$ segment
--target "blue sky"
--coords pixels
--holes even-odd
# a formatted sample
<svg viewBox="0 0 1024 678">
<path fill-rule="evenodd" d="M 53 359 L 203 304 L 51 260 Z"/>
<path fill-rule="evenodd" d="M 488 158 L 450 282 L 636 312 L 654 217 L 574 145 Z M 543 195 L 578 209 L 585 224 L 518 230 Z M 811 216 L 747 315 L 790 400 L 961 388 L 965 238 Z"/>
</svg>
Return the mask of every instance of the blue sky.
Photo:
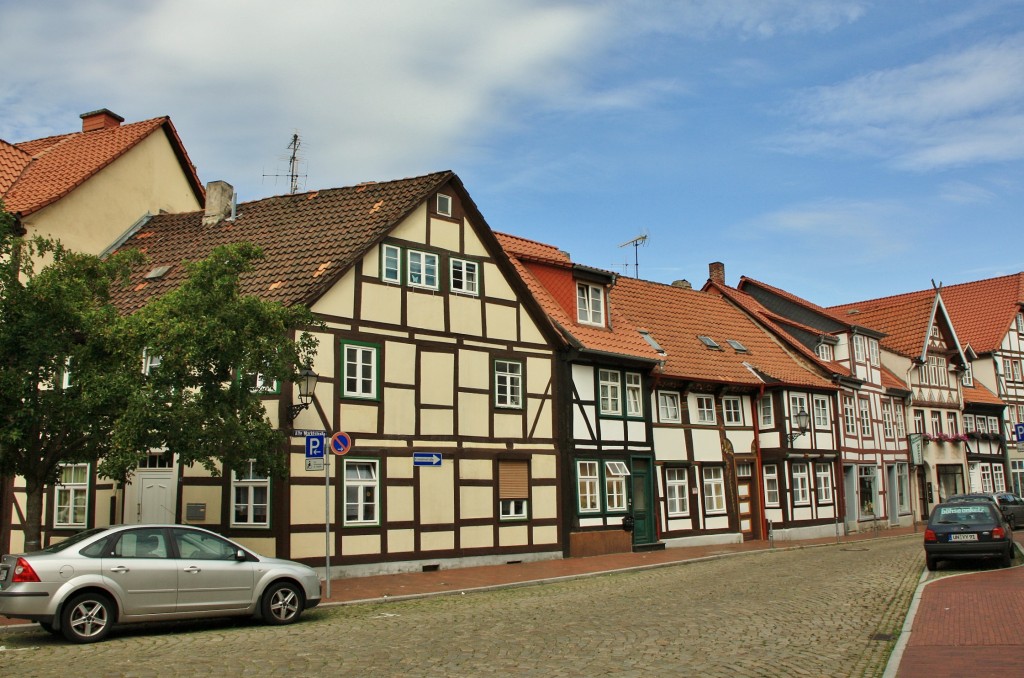
<svg viewBox="0 0 1024 678">
<path fill-rule="evenodd" d="M 241 201 L 287 192 L 287 181 L 264 176 L 287 173 L 287 145 L 293 132 L 301 134 L 303 186 L 310 190 L 452 169 L 460 175 L 491 228 L 557 245 L 584 264 L 635 276 L 633 248 L 618 246 L 644 233 L 649 240 L 637 251 L 640 277 L 665 282 L 682 278 L 703 285 L 710 261 L 723 261 L 730 285 L 744 274 L 828 305 L 1023 271 L 1024 157 L 1024 0 L 912 0 L 735 0 L 572 2 L 517 0 L 494 2 L 424 0 L 324 1 L 25 2 L 0 0 L 7 69 L 0 81 L 0 139 L 18 141 L 80 129 L 79 113 L 106 107 L 132 121 L 169 114 L 205 182 L 219 178 L 235 185 Z"/>
</svg>

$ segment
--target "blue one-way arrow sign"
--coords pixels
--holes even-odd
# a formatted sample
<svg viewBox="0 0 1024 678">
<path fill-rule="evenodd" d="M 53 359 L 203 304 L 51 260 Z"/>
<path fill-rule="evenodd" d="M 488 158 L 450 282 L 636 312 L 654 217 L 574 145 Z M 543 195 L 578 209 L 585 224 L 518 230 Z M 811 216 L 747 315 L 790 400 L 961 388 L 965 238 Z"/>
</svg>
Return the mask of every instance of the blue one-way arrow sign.
<svg viewBox="0 0 1024 678">
<path fill-rule="evenodd" d="M 414 466 L 430 466 L 434 467 L 441 466 L 442 461 L 442 457 L 441 453 L 435 453 L 417 452 L 413 454 Z"/>
</svg>

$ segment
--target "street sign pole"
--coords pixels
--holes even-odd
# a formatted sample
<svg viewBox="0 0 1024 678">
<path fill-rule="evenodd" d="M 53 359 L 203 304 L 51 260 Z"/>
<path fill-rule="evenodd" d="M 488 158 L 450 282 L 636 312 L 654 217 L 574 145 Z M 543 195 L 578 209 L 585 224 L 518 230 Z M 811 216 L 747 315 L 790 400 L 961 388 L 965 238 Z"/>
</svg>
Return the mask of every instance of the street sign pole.
<svg viewBox="0 0 1024 678">
<path fill-rule="evenodd" d="M 326 583 L 325 590 L 327 600 L 331 597 L 331 572 L 330 568 L 331 538 L 330 494 L 330 462 L 329 455 L 325 455 L 324 465 L 325 473 L 325 547 L 325 579 Z"/>
</svg>

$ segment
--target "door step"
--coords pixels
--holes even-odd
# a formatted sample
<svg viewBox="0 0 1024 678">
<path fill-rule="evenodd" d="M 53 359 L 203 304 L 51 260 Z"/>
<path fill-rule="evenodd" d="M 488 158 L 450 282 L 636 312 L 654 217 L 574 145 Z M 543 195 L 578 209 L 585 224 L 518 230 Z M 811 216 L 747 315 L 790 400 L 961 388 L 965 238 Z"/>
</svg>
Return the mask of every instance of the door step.
<svg viewBox="0 0 1024 678">
<path fill-rule="evenodd" d="M 660 551 L 666 549 L 666 544 L 663 542 L 653 542 L 655 543 L 641 544 L 633 544 L 633 552 Z"/>
</svg>

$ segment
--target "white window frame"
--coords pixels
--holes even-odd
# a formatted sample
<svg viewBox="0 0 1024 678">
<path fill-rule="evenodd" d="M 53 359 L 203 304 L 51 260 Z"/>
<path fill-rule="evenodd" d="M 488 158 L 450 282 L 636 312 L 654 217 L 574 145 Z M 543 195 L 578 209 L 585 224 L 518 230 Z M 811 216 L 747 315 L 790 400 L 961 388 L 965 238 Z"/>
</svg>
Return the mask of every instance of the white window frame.
<svg viewBox="0 0 1024 678">
<path fill-rule="evenodd" d="M 450 286 L 452 292 L 474 296 L 479 296 L 479 277 L 480 267 L 478 262 L 464 259 L 450 258 L 449 274 Z"/>
<path fill-rule="evenodd" d="M 879 355 L 879 344 L 877 339 L 872 338 L 868 338 L 868 345 L 869 361 L 872 366 L 879 366 L 880 362 Z"/>
<path fill-rule="evenodd" d="M 980 471 L 981 482 L 982 488 L 982 492 L 989 493 L 993 492 L 992 477 L 991 467 L 987 464 L 982 464 Z"/>
<path fill-rule="evenodd" d="M 726 513 L 724 473 L 724 468 L 720 466 L 709 466 L 702 468 L 702 474 L 704 491 L 705 511 L 707 515 Z"/>
<path fill-rule="evenodd" d="M 642 378 L 639 373 L 627 372 L 625 375 L 625 393 L 626 417 L 639 418 L 643 417 L 643 403 Z"/>
<path fill-rule="evenodd" d="M 602 510 L 599 489 L 600 477 L 599 465 L 597 461 L 585 460 L 578 460 L 576 465 L 577 473 L 577 509 L 579 513 L 598 513 Z"/>
<path fill-rule="evenodd" d="M 341 342 L 342 368 L 342 397 L 374 400 L 378 399 L 379 348 L 375 346 L 352 342 Z"/>
<path fill-rule="evenodd" d="M 854 358 L 856 362 L 865 362 L 865 356 L 864 337 L 861 335 L 853 335 L 854 353 Z"/>
<path fill-rule="evenodd" d="M 518 360 L 494 360 L 494 389 L 495 407 L 505 409 L 523 409 L 523 364 Z"/>
<path fill-rule="evenodd" d="M 441 216 L 450 217 L 452 216 L 452 211 L 453 201 L 451 196 L 441 193 L 436 193 L 435 205 L 436 213 Z"/>
<path fill-rule="evenodd" d="M 953 412 L 947 412 L 946 423 L 946 433 L 952 436 L 958 435 L 959 431 L 959 428 L 957 420 L 957 413 Z"/>
<path fill-rule="evenodd" d="M 412 287 L 435 290 L 439 290 L 439 258 L 436 253 L 414 250 L 407 250 L 406 257 L 407 284 Z"/>
<path fill-rule="evenodd" d="M 1005 473 L 1002 464 L 997 462 L 992 467 L 993 477 L 994 492 L 1005 492 L 1006 490 Z"/>
<path fill-rule="evenodd" d="M 616 370 L 598 369 L 599 391 L 599 413 L 604 416 L 621 416 L 622 410 L 621 373 Z"/>
<path fill-rule="evenodd" d="M 819 505 L 832 503 L 833 499 L 832 465 L 826 462 L 815 462 L 814 466 L 816 495 L 817 501 Z"/>
<path fill-rule="evenodd" d="M 858 406 L 860 425 L 860 433 L 862 437 L 867 438 L 872 437 L 872 425 L 870 407 L 870 400 L 866 398 L 858 398 Z"/>
<path fill-rule="evenodd" d="M 740 398 L 736 397 L 725 397 L 722 399 L 723 411 L 723 417 L 725 425 L 730 426 L 743 425 L 742 408 L 742 402 Z"/>
<path fill-rule="evenodd" d="M 347 526 L 360 525 L 377 525 L 380 521 L 380 502 L 379 461 L 370 459 L 345 459 L 343 463 L 342 476 L 344 484 L 344 503 L 343 524 Z M 350 518 L 350 512 L 355 508 L 355 516 Z"/>
<path fill-rule="evenodd" d="M 807 402 L 807 396 L 800 394 L 790 394 L 790 414 L 791 420 L 795 422 L 795 418 L 800 411 L 804 411 L 810 415 L 812 414 Z"/>
<path fill-rule="evenodd" d="M 965 370 L 961 379 L 962 385 L 970 387 L 973 387 L 974 383 L 973 376 L 973 366 L 970 362 L 965 365 Z"/>
<path fill-rule="evenodd" d="M 830 425 L 829 401 L 825 396 L 812 396 L 813 418 L 814 428 L 828 428 Z"/>
<path fill-rule="evenodd" d="M 763 468 L 764 487 L 765 495 L 765 503 L 766 507 L 776 507 L 780 506 L 780 497 L 778 477 L 778 469 L 776 464 L 766 464 Z"/>
<path fill-rule="evenodd" d="M 894 406 L 894 410 L 896 427 L 896 431 L 897 437 L 903 439 L 906 435 L 906 426 L 903 406 L 901 402 L 897 401 Z"/>
<path fill-rule="evenodd" d="M 894 437 L 893 407 L 891 401 L 883 400 L 882 405 L 883 433 L 885 438 L 890 439 Z"/>
<path fill-rule="evenodd" d="M 682 517 L 689 516 L 688 467 L 666 467 L 665 474 L 667 508 L 669 517 Z"/>
<path fill-rule="evenodd" d="M 232 473 L 232 481 L 231 494 L 232 498 L 231 513 L 231 525 L 239 527 L 268 527 L 270 518 L 270 480 L 269 476 L 257 473 L 254 467 L 254 462 L 248 460 Z M 262 509 L 262 519 L 259 519 L 260 509 Z"/>
<path fill-rule="evenodd" d="M 522 498 L 517 499 L 501 499 L 499 503 L 500 505 L 500 518 L 504 520 L 520 520 L 528 518 L 528 499 Z"/>
<path fill-rule="evenodd" d="M 580 324 L 604 327 L 605 323 L 604 288 L 600 286 L 586 283 L 577 282 L 577 317 Z"/>
<path fill-rule="evenodd" d="M 401 284 L 402 266 L 402 251 L 399 247 L 388 244 L 383 244 L 381 250 L 381 280 L 388 283 Z M 393 265 L 389 262 L 393 261 Z"/>
<path fill-rule="evenodd" d="M 89 463 L 76 463 L 72 464 L 61 464 L 59 480 L 54 489 L 54 527 L 85 527 L 87 523 L 89 514 L 89 496 L 88 492 L 90 467 Z"/>
<path fill-rule="evenodd" d="M 143 352 L 142 369 L 143 374 L 149 376 L 153 370 L 159 367 L 162 362 L 162 355 L 154 355 L 147 347 Z"/>
<path fill-rule="evenodd" d="M 659 421 L 663 423 L 681 423 L 680 397 L 678 392 L 668 391 L 658 391 Z"/>
<path fill-rule="evenodd" d="M 1000 430 L 999 421 L 998 417 L 988 416 L 988 424 L 990 432 L 994 434 L 999 434 Z"/>
<path fill-rule="evenodd" d="M 973 414 L 963 414 L 963 420 L 964 432 L 967 433 L 973 432 L 975 429 L 975 418 Z"/>
<path fill-rule="evenodd" d="M 695 399 L 697 414 L 697 423 L 710 424 L 716 424 L 716 419 L 714 407 L 714 400 L 713 396 L 698 395 Z"/>
<path fill-rule="evenodd" d="M 770 427 L 774 426 L 774 420 L 773 401 L 772 394 L 766 393 L 761 397 L 760 404 L 760 410 L 759 414 L 760 418 L 760 425 L 763 427 Z"/>
<path fill-rule="evenodd" d="M 246 386 L 251 393 L 268 394 L 276 394 L 280 393 L 280 383 L 277 379 L 273 379 L 268 383 L 263 373 L 257 373 L 244 375 L 246 382 Z"/>
<path fill-rule="evenodd" d="M 815 352 L 821 360 L 831 362 L 834 358 L 833 348 L 830 344 L 822 342 L 815 347 Z"/>
<path fill-rule="evenodd" d="M 624 512 L 627 508 L 627 484 L 626 479 L 630 474 L 628 468 L 623 461 L 606 461 L 604 465 L 605 479 L 605 493 L 606 511 L 611 512 Z"/>
<path fill-rule="evenodd" d="M 805 462 L 794 462 L 791 467 L 792 485 L 791 491 L 794 505 L 810 505 L 809 480 L 810 472 L 809 465 Z"/>
</svg>

